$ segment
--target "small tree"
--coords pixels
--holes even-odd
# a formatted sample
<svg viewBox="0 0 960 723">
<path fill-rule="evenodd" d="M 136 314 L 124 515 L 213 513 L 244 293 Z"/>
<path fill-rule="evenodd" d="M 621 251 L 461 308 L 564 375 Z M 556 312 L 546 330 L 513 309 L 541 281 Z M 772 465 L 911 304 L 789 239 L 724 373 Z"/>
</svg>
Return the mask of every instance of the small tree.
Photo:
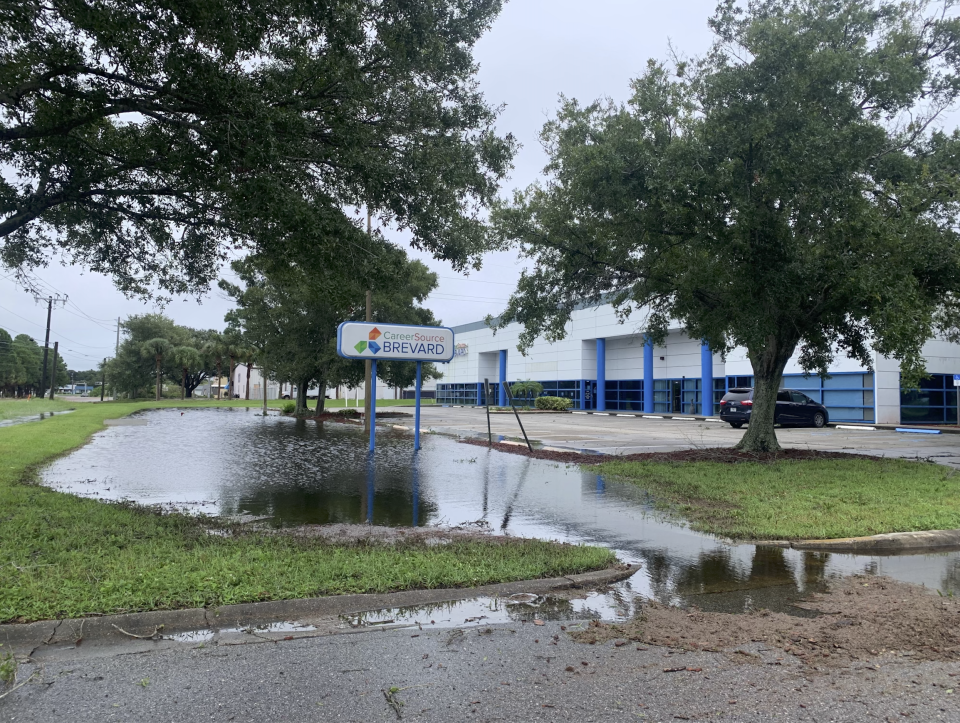
<svg viewBox="0 0 960 723">
<path fill-rule="evenodd" d="M 145 358 L 154 358 L 156 367 L 156 401 L 160 401 L 161 395 L 161 385 L 162 375 L 161 368 L 164 357 L 171 353 L 173 347 L 166 339 L 160 338 L 155 338 L 143 343 L 141 350 L 141 355 Z"/>
<path fill-rule="evenodd" d="M 182 373 L 181 380 L 181 399 L 184 399 L 186 395 L 187 379 L 188 375 L 203 368 L 204 364 L 203 356 L 200 351 L 193 347 L 187 346 L 181 346 L 173 349 L 172 355 L 175 362 L 181 369 Z"/>
</svg>

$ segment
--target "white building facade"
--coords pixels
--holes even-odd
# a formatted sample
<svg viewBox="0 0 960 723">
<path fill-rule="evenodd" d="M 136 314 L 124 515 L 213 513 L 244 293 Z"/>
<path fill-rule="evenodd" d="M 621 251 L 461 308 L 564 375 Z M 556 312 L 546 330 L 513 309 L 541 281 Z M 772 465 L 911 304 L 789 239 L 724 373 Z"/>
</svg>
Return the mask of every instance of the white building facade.
<svg viewBox="0 0 960 723">
<path fill-rule="evenodd" d="M 678 327 L 670 330 L 664 346 L 650 345 L 634 323 L 619 324 L 611 305 L 575 310 L 564 340 L 551 344 L 539 337 L 524 357 L 516 350 L 521 326 L 513 324 L 495 334 L 482 321 L 455 327 L 457 352 L 451 363 L 438 366 L 445 375 L 436 385 L 437 404 L 474 405 L 484 403 L 483 380 L 493 383 L 532 380 L 543 384 L 544 394 L 570 398 L 575 408 L 583 410 L 718 415 L 719 401 L 730 387 L 752 386 L 752 368 L 744 349 L 733 350 L 724 361 Z M 871 370 L 844 356 L 837 357 L 826 378 L 804 375 L 795 356 L 787 365 L 782 387 L 798 389 L 827 407 L 831 421 L 907 424 L 955 424 L 957 420 L 957 398 L 952 376 L 960 373 L 960 346 L 934 339 L 924 347 L 928 377 L 917 390 L 901 389 L 898 362 L 876 355 Z M 501 385 L 490 403 L 507 404 Z"/>
<path fill-rule="evenodd" d="M 256 366 L 251 366 L 248 381 L 247 366 L 239 363 L 234 369 L 229 395 L 240 399 L 263 400 L 264 383 L 260 371 Z M 346 399 L 349 403 L 365 399 L 364 387 L 352 388 L 342 386 L 326 389 L 326 397 L 333 399 Z M 267 380 L 266 387 L 268 400 L 283 398 L 296 398 L 296 386 L 288 383 L 281 384 L 272 380 Z M 395 389 L 378 380 L 376 395 L 376 399 L 388 399 L 411 398 L 414 392 L 413 388 L 406 390 Z M 436 387 L 436 382 L 432 379 L 421 386 L 425 398 L 432 398 Z M 308 390 L 308 398 L 316 398 L 318 391 L 316 386 Z M 445 365 L 438 365 L 442 371 Z M 249 396 L 246 395 L 249 385 Z M 228 396 L 226 390 L 223 396 Z"/>
</svg>

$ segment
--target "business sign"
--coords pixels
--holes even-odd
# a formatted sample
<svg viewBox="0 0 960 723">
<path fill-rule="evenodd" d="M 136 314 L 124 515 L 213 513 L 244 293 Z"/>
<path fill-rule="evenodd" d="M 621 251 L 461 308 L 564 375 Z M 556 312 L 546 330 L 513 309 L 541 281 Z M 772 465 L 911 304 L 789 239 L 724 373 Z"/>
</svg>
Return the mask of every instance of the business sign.
<svg viewBox="0 0 960 723">
<path fill-rule="evenodd" d="M 456 343 L 454 350 L 454 357 L 463 357 L 467 356 L 468 352 L 468 345 L 464 343 Z"/>
<path fill-rule="evenodd" d="M 448 362 L 453 358 L 455 351 L 454 332 L 449 327 L 417 326 L 363 322 L 342 322 L 338 328 L 337 351 L 343 358 L 369 360 L 390 360 L 440 362 Z"/>
</svg>

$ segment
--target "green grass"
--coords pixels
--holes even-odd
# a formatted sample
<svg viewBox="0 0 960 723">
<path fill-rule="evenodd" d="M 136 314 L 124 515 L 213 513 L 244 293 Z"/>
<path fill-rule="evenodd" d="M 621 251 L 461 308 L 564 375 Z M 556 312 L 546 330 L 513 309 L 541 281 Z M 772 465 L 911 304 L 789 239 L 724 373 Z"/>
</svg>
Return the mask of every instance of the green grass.
<svg viewBox="0 0 960 723">
<path fill-rule="evenodd" d="M 133 507 L 78 498 L 34 484 L 40 465 L 78 446 L 103 427 L 103 421 L 146 408 L 183 406 L 179 400 L 163 402 L 77 404 L 75 413 L 0 429 L 0 622 L 27 621 L 88 614 L 175 608 L 349 593 L 464 586 L 566 574 L 605 567 L 614 560 L 608 549 L 521 540 L 501 544 L 482 540 L 439 546 L 416 545 L 343 545 L 271 535 L 241 534 L 229 537 L 210 535 L 206 529 L 213 523 L 182 515 L 162 515 Z M 197 401 L 189 406 L 248 406 L 242 402 Z"/>
<path fill-rule="evenodd" d="M 693 529 L 739 539 L 825 539 L 895 532 L 960 528 L 960 477 L 953 470 L 938 464 L 901 460 L 851 460 L 782 461 L 769 463 L 680 462 L 676 463 L 608 462 L 594 468 L 609 476 L 647 489 L 659 507 L 687 519 Z"/>
</svg>

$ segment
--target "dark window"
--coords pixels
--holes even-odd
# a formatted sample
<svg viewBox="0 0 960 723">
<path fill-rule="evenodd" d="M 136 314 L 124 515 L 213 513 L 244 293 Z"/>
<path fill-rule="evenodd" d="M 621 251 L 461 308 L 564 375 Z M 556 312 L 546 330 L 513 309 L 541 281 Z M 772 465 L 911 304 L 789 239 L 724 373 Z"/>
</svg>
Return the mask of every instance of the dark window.
<svg viewBox="0 0 960 723">
<path fill-rule="evenodd" d="M 791 398 L 794 403 L 802 404 L 806 404 L 811 400 L 807 396 L 802 393 L 794 391 L 791 391 L 790 394 Z"/>
<path fill-rule="evenodd" d="M 790 392 L 786 391 L 779 391 L 777 394 L 777 402 L 791 402 L 791 397 Z"/>
</svg>

